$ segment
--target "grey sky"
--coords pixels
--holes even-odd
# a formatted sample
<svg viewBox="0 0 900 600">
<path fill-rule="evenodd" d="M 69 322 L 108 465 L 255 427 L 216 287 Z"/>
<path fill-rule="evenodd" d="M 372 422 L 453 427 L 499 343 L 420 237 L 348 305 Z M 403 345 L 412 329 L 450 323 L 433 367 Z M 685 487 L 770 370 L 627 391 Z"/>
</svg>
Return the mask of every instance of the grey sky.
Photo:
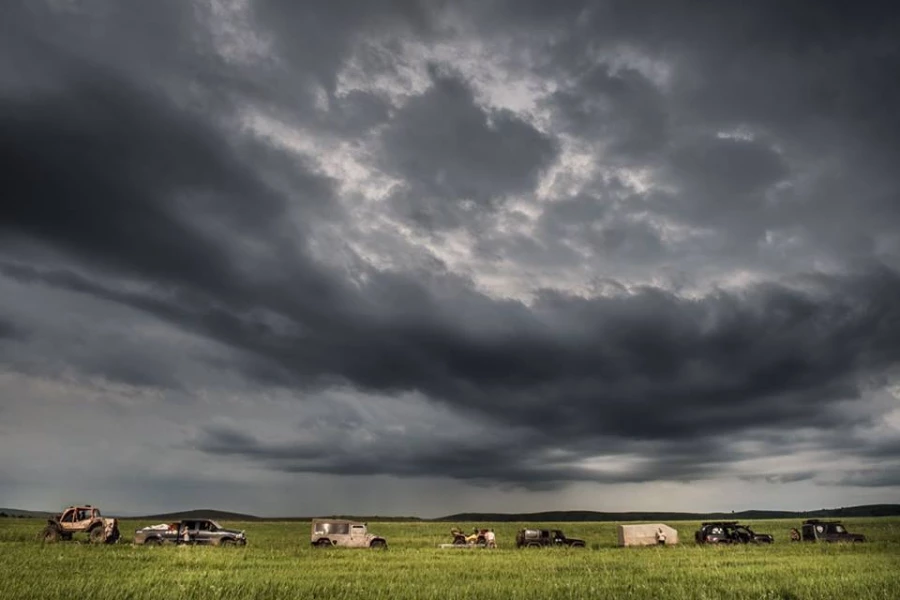
<svg viewBox="0 0 900 600">
<path fill-rule="evenodd" d="M 0 11 L 0 239 L 0 505 L 44 509 L 81 500 L 132 514 L 206 506 L 275 516 L 343 512 L 433 516 L 458 511 L 803 508 L 896 501 L 900 490 L 900 135 L 900 16 L 877 3 L 720 3 L 702 9 L 681 2 L 392 2 L 237 0 L 157 1 L 6 1 Z"/>
</svg>

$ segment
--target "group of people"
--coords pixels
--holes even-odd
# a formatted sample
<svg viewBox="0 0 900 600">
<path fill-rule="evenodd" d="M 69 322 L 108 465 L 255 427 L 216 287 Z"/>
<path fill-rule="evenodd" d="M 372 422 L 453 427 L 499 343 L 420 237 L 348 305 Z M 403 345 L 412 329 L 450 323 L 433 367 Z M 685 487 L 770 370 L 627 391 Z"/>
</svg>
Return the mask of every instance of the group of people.
<svg viewBox="0 0 900 600">
<path fill-rule="evenodd" d="M 451 534 L 454 538 L 454 543 L 477 544 L 483 544 L 489 548 L 496 548 L 496 538 L 493 529 L 480 529 L 476 527 L 471 534 L 467 535 L 457 528 L 451 529 Z"/>
</svg>

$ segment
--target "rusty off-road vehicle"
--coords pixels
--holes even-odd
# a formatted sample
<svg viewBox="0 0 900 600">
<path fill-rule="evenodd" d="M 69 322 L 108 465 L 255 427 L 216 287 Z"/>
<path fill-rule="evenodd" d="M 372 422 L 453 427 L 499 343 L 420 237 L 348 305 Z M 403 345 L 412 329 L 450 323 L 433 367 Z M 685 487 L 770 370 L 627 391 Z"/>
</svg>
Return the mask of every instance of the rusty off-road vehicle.
<svg viewBox="0 0 900 600">
<path fill-rule="evenodd" d="M 313 519 L 311 529 L 311 542 L 314 547 L 329 547 L 336 546 L 356 548 L 366 548 L 383 549 L 387 547 L 386 539 L 367 532 L 367 524 L 353 521 L 339 519 Z"/>
<path fill-rule="evenodd" d="M 462 546 L 467 545 L 478 546 L 483 547 L 487 546 L 486 534 L 488 530 L 475 528 L 472 534 L 468 535 L 460 529 L 456 527 L 451 529 L 450 533 L 453 539 L 452 545 Z"/>
<path fill-rule="evenodd" d="M 117 520 L 113 518 L 106 518 L 102 517 L 99 509 L 90 505 L 71 506 L 55 517 L 48 519 L 47 524 L 38 537 L 45 543 L 52 543 L 62 540 L 71 540 L 76 533 L 86 533 L 91 543 L 115 543 L 120 537 Z"/>
</svg>

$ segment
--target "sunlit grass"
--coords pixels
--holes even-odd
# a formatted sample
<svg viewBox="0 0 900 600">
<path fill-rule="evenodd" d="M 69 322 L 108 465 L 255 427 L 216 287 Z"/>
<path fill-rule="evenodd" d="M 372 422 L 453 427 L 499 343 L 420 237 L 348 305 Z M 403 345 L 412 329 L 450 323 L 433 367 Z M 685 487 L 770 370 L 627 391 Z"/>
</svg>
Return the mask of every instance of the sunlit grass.
<svg viewBox="0 0 900 600">
<path fill-rule="evenodd" d="M 449 542 L 449 523 L 370 523 L 370 531 L 388 538 L 389 550 L 313 549 L 309 544 L 308 523 L 227 523 L 246 530 L 250 544 L 246 548 L 164 547 L 135 547 L 129 543 L 134 529 L 149 523 L 122 522 L 123 542 L 112 546 L 70 542 L 45 545 L 34 538 L 43 525 L 39 519 L 0 519 L 0 598 L 149 598 L 241 599 L 258 598 L 596 598 L 863 598 L 900 599 L 900 519 L 848 519 L 848 527 L 866 534 L 871 543 L 826 545 L 790 543 L 788 533 L 797 521 L 756 521 L 753 528 L 777 536 L 773 546 L 697 547 L 692 538 L 697 522 L 669 523 L 678 529 L 683 543 L 677 547 L 615 548 L 616 531 L 614 523 L 576 523 L 551 525 L 588 542 L 588 549 L 514 549 L 514 533 L 522 524 L 478 524 L 495 528 L 499 550 L 440 550 L 436 545 Z"/>
</svg>

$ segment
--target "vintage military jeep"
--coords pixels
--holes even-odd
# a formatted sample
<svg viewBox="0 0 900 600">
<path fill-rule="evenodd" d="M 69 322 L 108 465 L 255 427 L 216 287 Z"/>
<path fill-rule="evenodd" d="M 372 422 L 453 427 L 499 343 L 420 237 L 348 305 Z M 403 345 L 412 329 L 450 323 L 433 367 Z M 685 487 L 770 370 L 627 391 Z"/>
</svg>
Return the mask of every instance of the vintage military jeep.
<svg viewBox="0 0 900 600">
<path fill-rule="evenodd" d="M 356 548 L 387 548 L 387 541 L 382 537 L 367 532 L 367 524 L 358 522 L 340 519 L 313 519 L 311 526 L 311 544 L 316 547 L 329 547 L 336 546 Z"/>
<path fill-rule="evenodd" d="M 580 548 L 584 548 L 585 544 L 584 540 L 566 537 L 564 533 L 560 530 L 530 529 L 521 529 L 516 536 L 516 546 L 520 548 L 523 547 L 530 547 L 534 548 L 548 546 Z"/>
<path fill-rule="evenodd" d="M 61 513 L 48 520 L 39 537 L 43 542 L 52 543 L 61 540 L 71 540 L 76 533 L 87 533 L 89 540 L 93 543 L 114 543 L 120 538 L 117 519 L 111 518 L 103 518 L 99 509 L 90 505 L 82 506 L 70 506 Z"/>
<path fill-rule="evenodd" d="M 135 531 L 133 544 L 159 545 L 167 543 L 176 544 L 225 546 L 238 545 L 246 545 L 247 541 L 244 531 L 224 528 L 217 521 L 210 519 L 187 519 L 179 522 L 145 527 Z"/>
<path fill-rule="evenodd" d="M 755 532 L 750 528 L 735 521 L 721 521 L 717 522 L 705 522 L 701 524 L 701 528 L 695 532 L 695 542 L 700 543 L 715 543 L 719 544 L 746 543 L 774 543 L 774 537 L 770 534 Z"/>
<path fill-rule="evenodd" d="M 849 533 L 840 521 L 823 521 L 816 519 L 811 519 L 803 521 L 800 532 L 793 530 L 791 535 L 792 541 L 825 542 L 865 542 L 867 538 L 862 534 Z"/>
</svg>

